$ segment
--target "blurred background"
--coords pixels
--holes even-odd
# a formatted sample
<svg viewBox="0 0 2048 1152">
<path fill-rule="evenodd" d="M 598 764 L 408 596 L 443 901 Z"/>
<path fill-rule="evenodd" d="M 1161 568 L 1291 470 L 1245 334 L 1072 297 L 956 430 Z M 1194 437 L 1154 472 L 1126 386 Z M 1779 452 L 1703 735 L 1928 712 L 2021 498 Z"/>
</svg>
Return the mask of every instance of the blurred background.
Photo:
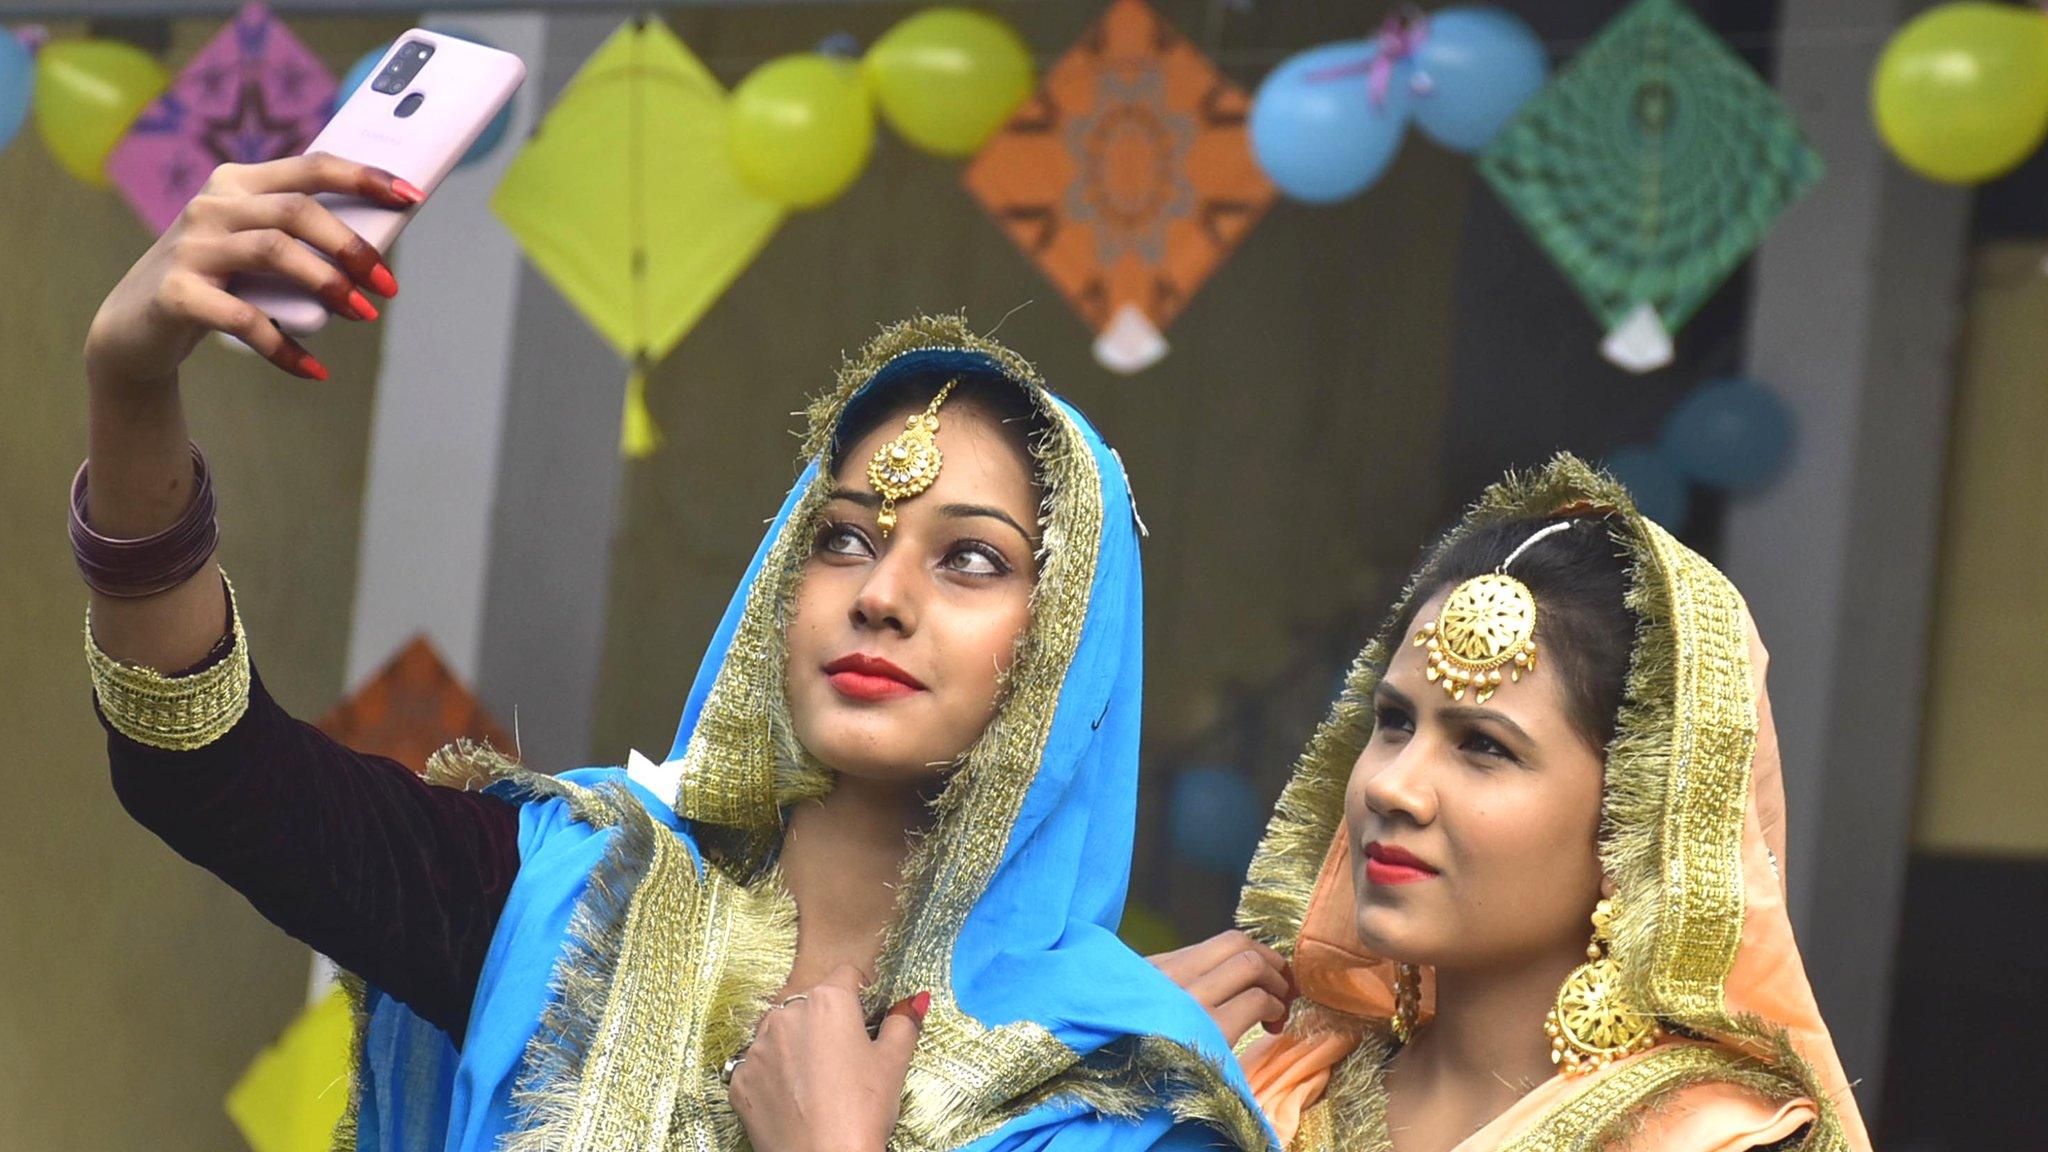
<svg viewBox="0 0 2048 1152">
<path fill-rule="evenodd" d="M 1146 782 L 1127 938 L 1154 951 L 1222 929 L 1259 827 L 1296 754 L 1420 548 L 1498 473 L 1568 449 L 1607 462 L 1653 515 L 1729 571 L 1769 642 L 1789 792 L 1792 905 L 1819 999 L 1884 1148 L 2038 1148 L 2030 1051 L 2048 1021 L 2048 708 L 2043 354 L 2048 352 L 2048 17 L 2021 5 L 1839 0 L 1518 0 L 1493 9 L 1267 0 L 1015 0 L 945 13 L 906 3 L 467 4 L 49 0 L 0 7 L 0 398 L 0 711 L 6 791 L 22 808 L 0 850 L 0 1145 L 10 1148 L 288 1149 L 304 1138 L 276 1102 L 309 1090 L 308 953 L 126 819 L 110 792 L 79 651 L 84 595 L 64 543 L 61 499 L 84 450 L 81 345 L 95 306 L 216 162 L 296 153 L 395 36 L 428 25 L 519 53 L 529 80 L 393 253 L 403 291 L 376 325 L 335 324 L 309 342 L 334 378 L 301 382 L 216 339 L 191 359 L 184 394 L 221 490 L 224 552 L 266 683 L 293 712 L 413 762 L 454 734 L 495 734 L 550 770 L 665 749 L 701 649 L 793 473 L 795 410 L 878 325 L 921 311 L 961 311 L 1033 360 L 1120 448 L 1148 528 Z"/>
</svg>

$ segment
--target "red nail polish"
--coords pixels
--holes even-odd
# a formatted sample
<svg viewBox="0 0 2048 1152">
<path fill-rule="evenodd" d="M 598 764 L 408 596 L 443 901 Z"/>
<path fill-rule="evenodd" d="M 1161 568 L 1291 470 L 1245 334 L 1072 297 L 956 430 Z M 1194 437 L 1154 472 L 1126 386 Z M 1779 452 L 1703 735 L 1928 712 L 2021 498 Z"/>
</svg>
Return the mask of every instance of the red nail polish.
<svg viewBox="0 0 2048 1152">
<path fill-rule="evenodd" d="M 330 374 L 328 369 L 316 359 L 308 354 L 301 354 L 297 364 L 298 371 L 316 381 L 328 381 Z"/>
<path fill-rule="evenodd" d="M 912 1019 L 914 1023 L 921 1025 L 928 1012 L 930 1003 L 930 992 L 922 991 L 899 1001 L 888 1010 L 887 1015 L 894 1016 L 906 1016 Z"/>
<path fill-rule="evenodd" d="M 415 205 L 423 203 L 426 198 L 425 193 L 413 184 L 401 178 L 393 177 L 391 184 L 393 191 L 401 198 Z"/>
<path fill-rule="evenodd" d="M 375 320 L 380 316 L 378 310 L 359 291 L 351 290 L 348 296 L 347 303 L 355 319 L 366 321 Z"/>
<path fill-rule="evenodd" d="M 367 279 L 371 289 L 388 298 L 397 295 L 398 285 L 394 276 L 384 264 L 380 263 L 373 267 Z"/>
</svg>

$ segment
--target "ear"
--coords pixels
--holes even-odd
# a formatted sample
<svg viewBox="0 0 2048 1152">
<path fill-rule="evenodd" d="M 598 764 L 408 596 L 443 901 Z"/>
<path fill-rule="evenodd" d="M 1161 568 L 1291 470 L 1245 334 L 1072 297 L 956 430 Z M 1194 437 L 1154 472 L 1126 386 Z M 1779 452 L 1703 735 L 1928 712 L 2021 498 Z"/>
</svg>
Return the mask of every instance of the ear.
<svg viewBox="0 0 2048 1152">
<path fill-rule="evenodd" d="M 1612 877 L 1603 872 L 1600 888 L 1601 898 L 1611 900 L 1617 895 L 1618 887 Z"/>
</svg>

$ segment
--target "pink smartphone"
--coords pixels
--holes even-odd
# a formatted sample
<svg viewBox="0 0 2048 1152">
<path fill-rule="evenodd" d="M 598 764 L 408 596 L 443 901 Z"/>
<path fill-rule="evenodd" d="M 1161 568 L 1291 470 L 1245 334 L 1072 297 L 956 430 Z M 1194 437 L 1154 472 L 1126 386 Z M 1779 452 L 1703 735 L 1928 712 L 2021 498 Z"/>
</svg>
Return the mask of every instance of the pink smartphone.
<svg viewBox="0 0 2048 1152">
<path fill-rule="evenodd" d="M 516 55 L 450 36 L 417 29 L 404 33 L 307 148 L 385 169 L 431 194 L 523 83 L 525 65 Z M 293 280 L 265 275 L 236 278 L 229 290 L 265 311 L 282 331 L 298 337 L 323 328 L 331 314 L 318 297 Z M 381 253 L 385 253 L 420 206 L 404 211 L 353 196 L 323 193 L 315 197 Z"/>
</svg>

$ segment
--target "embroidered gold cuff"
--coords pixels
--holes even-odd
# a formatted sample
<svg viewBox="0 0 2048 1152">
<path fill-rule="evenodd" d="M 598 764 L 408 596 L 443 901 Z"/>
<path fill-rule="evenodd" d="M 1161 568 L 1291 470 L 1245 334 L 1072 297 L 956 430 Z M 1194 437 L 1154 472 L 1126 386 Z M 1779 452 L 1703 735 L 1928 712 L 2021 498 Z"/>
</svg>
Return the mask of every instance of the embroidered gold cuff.
<svg viewBox="0 0 2048 1152">
<path fill-rule="evenodd" d="M 85 646 L 90 675 L 102 712 L 116 731 L 140 744 L 173 751 L 192 751 L 206 746 L 227 733 L 246 711 L 250 695 L 251 673 L 246 640 L 231 586 L 224 577 L 232 622 L 232 648 L 224 658 L 197 673 L 175 677 L 115 659 L 100 648 L 93 637 L 90 608 L 87 612 Z"/>
</svg>

